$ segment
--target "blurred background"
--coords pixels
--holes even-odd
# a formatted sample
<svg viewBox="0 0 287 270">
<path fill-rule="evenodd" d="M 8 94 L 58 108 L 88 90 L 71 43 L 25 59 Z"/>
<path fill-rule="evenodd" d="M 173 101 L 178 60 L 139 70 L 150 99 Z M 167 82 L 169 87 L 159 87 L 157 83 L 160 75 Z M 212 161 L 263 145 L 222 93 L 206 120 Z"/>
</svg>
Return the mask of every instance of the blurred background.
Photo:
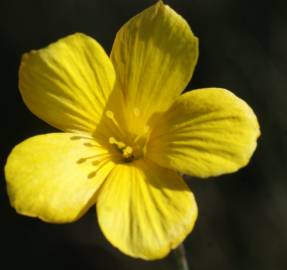
<svg viewBox="0 0 287 270">
<path fill-rule="evenodd" d="M 287 62 L 287 5 L 287 1 L 229 0 L 166 0 L 166 2 L 186 19 L 200 40 L 200 55 L 198 65 L 188 89 L 216 86 L 230 89 L 250 104 L 258 116 L 262 133 L 257 149 L 249 165 L 237 173 L 204 181 L 186 178 L 195 195 L 199 206 L 199 217 L 194 230 L 185 241 L 190 269 L 203 270 L 215 269 L 226 270 L 287 270 L 287 180 L 286 173 L 287 119 L 287 77 L 286 72 Z M 97 39 L 109 53 L 115 36 L 120 26 L 133 16 L 156 1 L 116 0 L 36 0 L 0 0 L 0 45 L 1 133 L 0 232 L 1 236 L 0 269 L 65 269 L 69 267 L 87 270 L 98 269 L 119 269 L 123 270 L 138 269 L 176 269 L 175 257 L 173 253 L 161 261 L 147 262 L 130 258 L 121 254 L 109 244 L 99 230 L 94 209 L 76 223 L 64 225 L 51 225 L 38 220 L 18 215 L 9 205 L 2 168 L 12 147 L 30 136 L 54 131 L 54 129 L 32 115 L 24 105 L 18 91 L 18 70 L 21 54 L 32 49 L 38 49 L 66 35 L 76 32 L 83 32 Z"/>
</svg>

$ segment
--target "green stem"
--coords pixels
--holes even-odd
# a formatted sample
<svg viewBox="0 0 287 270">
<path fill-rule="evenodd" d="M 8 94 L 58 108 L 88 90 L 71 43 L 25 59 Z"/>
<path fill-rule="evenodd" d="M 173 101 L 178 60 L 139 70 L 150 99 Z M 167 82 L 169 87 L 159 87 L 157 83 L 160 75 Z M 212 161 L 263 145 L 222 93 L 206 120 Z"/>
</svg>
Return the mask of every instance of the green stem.
<svg viewBox="0 0 287 270">
<path fill-rule="evenodd" d="M 189 270 L 188 263 L 187 261 L 185 249 L 183 243 L 179 245 L 175 250 L 175 255 L 177 260 L 178 268 L 180 270 Z"/>
</svg>

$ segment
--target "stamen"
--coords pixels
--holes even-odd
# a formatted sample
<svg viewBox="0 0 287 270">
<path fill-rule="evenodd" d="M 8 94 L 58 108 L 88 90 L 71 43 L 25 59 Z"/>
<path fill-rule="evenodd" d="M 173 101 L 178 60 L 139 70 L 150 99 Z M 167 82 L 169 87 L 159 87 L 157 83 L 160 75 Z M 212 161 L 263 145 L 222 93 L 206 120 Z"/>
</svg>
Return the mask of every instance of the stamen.
<svg viewBox="0 0 287 270">
<path fill-rule="evenodd" d="M 117 141 L 114 137 L 110 137 L 109 139 L 109 143 L 113 145 L 113 144 L 117 146 L 120 150 L 124 149 L 126 146 L 126 144 L 120 141 Z"/>
<path fill-rule="evenodd" d="M 114 113 L 112 112 L 113 111 L 107 110 L 105 114 L 106 114 L 106 117 L 110 119 L 112 122 L 118 129 L 123 136 L 125 134 L 121 127 L 115 118 Z"/>
<path fill-rule="evenodd" d="M 125 132 L 123 128 L 128 128 L 125 126 L 119 126 L 125 124 L 125 123 L 118 122 L 113 112 L 108 109 L 105 113 L 106 117 L 110 119 L 112 124 L 109 127 L 113 128 L 112 135 L 118 134 L 120 139 L 119 141 L 114 137 L 108 137 L 108 141 L 115 149 L 118 153 L 117 157 L 118 156 L 122 162 L 131 162 L 137 159 L 142 158 L 143 154 L 143 150 L 142 149 L 145 143 L 145 139 L 141 133 L 141 135 L 137 134 L 137 135 L 131 133 Z M 132 111 L 132 112 L 136 118 L 140 117 L 142 112 L 136 106 Z M 135 119 L 134 125 L 141 124 L 141 119 Z M 144 127 L 145 131 L 148 131 L 149 127 Z M 121 141 L 124 140 L 125 142 Z"/>
</svg>

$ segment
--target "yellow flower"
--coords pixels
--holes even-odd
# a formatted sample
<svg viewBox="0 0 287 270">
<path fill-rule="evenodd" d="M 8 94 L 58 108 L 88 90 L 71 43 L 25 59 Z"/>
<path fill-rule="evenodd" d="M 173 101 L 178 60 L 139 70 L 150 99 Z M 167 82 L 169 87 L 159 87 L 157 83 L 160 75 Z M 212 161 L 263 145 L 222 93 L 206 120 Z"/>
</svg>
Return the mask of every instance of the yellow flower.
<svg viewBox="0 0 287 270">
<path fill-rule="evenodd" d="M 99 224 L 106 238 L 116 247 L 126 254 L 145 259 L 154 259 L 163 257 L 180 244 L 192 229 L 197 217 L 197 208 L 194 196 L 177 172 L 203 178 L 236 171 L 247 164 L 256 147 L 256 140 L 259 135 L 259 127 L 254 113 L 246 103 L 227 90 L 216 88 L 199 89 L 180 95 L 190 80 L 198 57 L 198 41 L 183 18 L 162 2 L 158 2 L 128 21 L 118 32 L 109 58 L 99 44 L 93 39 L 83 34 L 70 35 L 43 49 L 28 53 L 23 56 L 19 73 L 21 94 L 26 105 L 37 116 L 63 132 L 35 136 L 17 145 L 10 154 L 5 169 L 9 197 L 12 205 L 19 213 L 54 223 L 72 222 L 81 217 L 91 205 L 96 205 Z"/>
</svg>

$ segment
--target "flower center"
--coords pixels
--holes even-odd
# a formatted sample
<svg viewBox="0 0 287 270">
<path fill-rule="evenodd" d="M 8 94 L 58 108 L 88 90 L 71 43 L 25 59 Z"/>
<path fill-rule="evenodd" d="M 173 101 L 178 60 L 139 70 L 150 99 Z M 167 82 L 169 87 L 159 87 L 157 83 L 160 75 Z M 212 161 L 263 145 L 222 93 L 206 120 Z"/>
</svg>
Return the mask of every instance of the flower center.
<svg viewBox="0 0 287 270">
<path fill-rule="evenodd" d="M 113 112 L 109 110 L 107 111 L 106 112 L 106 117 L 110 119 L 113 127 L 111 130 L 113 130 L 112 134 L 118 134 L 115 136 L 111 136 L 108 138 L 109 144 L 111 144 L 116 151 L 121 155 L 123 163 L 124 162 L 131 162 L 138 159 L 142 158 L 144 154 L 144 150 L 145 141 L 142 137 L 138 136 L 134 136 L 122 128 L 120 124 L 116 119 Z M 120 140 L 117 139 L 120 138 Z"/>
<path fill-rule="evenodd" d="M 109 143 L 113 145 L 119 153 L 121 153 L 122 156 L 125 162 L 130 162 L 135 159 L 134 153 L 134 149 L 130 146 L 126 145 L 124 142 L 118 141 L 113 137 L 110 137 L 109 139 Z"/>
</svg>

